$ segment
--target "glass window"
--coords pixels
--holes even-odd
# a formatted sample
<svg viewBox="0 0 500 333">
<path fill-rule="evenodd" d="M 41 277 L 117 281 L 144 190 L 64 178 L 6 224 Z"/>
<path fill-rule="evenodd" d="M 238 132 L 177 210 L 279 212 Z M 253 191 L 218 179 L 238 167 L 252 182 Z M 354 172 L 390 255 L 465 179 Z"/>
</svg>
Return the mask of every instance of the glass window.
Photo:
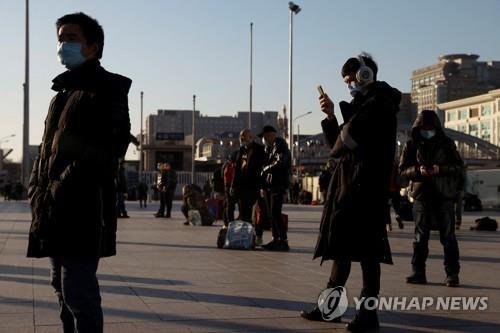
<svg viewBox="0 0 500 333">
<path fill-rule="evenodd" d="M 489 103 L 487 104 L 485 104 L 481 105 L 481 116 L 485 116 L 493 114 L 492 113 L 491 104 Z"/>
<path fill-rule="evenodd" d="M 489 121 L 487 122 L 481 122 L 481 134 L 480 138 L 486 141 L 490 141 L 490 133 L 491 125 Z"/>
<path fill-rule="evenodd" d="M 473 136 L 478 137 L 478 124 L 476 123 L 474 124 L 469 124 L 469 135 Z"/>
<path fill-rule="evenodd" d="M 449 118 L 448 121 L 456 121 L 457 119 L 457 111 L 453 110 L 455 111 L 449 111 L 448 114 Z"/>
<path fill-rule="evenodd" d="M 462 124 L 458 125 L 457 129 L 458 131 L 463 133 L 467 133 L 467 125 L 465 124 Z"/>
<path fill-rule="evenodd" d="M 462 109 L 458 111 L 458 120 L 464 120 L 468 118 L 469 116 L 469 110 L 467 109 Z"/>
</svg>

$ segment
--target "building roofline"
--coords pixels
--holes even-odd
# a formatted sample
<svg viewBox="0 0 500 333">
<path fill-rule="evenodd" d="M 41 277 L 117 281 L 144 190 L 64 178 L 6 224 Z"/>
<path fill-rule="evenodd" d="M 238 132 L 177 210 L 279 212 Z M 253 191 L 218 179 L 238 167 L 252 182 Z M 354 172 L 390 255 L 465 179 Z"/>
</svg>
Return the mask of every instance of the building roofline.
<svg viewBox="0 0 500 333">
<path fill-rule="evenodd" d="M 466 106 L 472 104 L 476 104 L 488 101 L 492 98 L 500 97 L 500 89 L 494 89 L 496 90 L 491 90 L 484 94 L 474 96 L 466 98 L 456 100 L 444 103 L 438 104 L 437 107 L 444 110 Z"/>
</svg>

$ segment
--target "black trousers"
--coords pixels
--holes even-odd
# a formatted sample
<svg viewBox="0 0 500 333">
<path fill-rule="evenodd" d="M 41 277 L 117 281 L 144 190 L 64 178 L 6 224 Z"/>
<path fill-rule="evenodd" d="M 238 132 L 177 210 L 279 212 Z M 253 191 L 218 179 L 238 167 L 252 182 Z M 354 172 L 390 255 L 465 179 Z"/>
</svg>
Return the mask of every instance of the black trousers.
<svg viewBox="0 0 500 333">
<path fill-rule="evenodd" d="M 380 280 L 381 272 L 380 263 L 375 259 L 370 259 L 368 258 L 361 261 L 362 277 L 363 285 L 361 293 L 361 297 L 378 297 L 380 289 Z M 351 260 L 347 259 L 338 259 L 334 260 L 330 277 L 327 288 L 333 288 L 339 286 L 344 287 L 348 279 L 351 268 Z"/>
<path fill-rule="evenodd" d="M 272 229 L 273 239 L 278 240 L 287 240 L 287 235 L 286 228 L 284 222 L 282 218 L 282 208 L 283 204 L 284 192 L 282 191 L 275 191 L 271 190 L 265 190 L 265 196 L 268 207 L 271 214 L 272 222 Z"/>
<path fill-rule="evenodd" d="M 458 274 L 460 269 L 459 260 L 459 252 L 458 243 L 455 234 L 455 219 L 454 202 L 450 200 L 448 201 L 431 200 L 427 201 L 418 201 L 416 200 L 413 205 L 413 212 L 415 224 L 414 242 L 413 243 L 414 251 L 412 261 L 412 268 L 415 273 L 425 273 L 426 261 L 429 253 L 428 244 L 431 227 L 435 226 L 439 229 L 440 241 L 444 249 L 444 264 L 447 275 L 451 275 Z"/>
<path fill-rule="evenodd" d="M 223 210 L 223 219 L 225 226 L 228 226 L 229 222 L 234 221 L 235 219 L 234 215 L 236 203 L 236 198 L 230 194 L 230 190 L 226 188 L 225 192 Z"/>
<path fill-rule="evenodd" d="M 173 200 L 175 193 L 175 187 L 172 189 L 168 189 L 165 191 L 160 191 L 159 196 L 160 194 L 160 207 L 158 211 L 159 214 L 165 215 L 165 211 L 166 211 L 166 215 L 169 216 L 171 215 L 172 205 Z"/>
<path fill-rule="evenodd" d="M 259 196 L 259 189 L 249 189 L 243 188 L 239 196 L 238 206 L 239 208 L 239 219 L 248 222 L 252 223 L 253 211 L 256 203 Z"/>
<path fill-rule="evenodd" d="M 80 259 L 59 257 L 57 258 L 50 258 L 51 270 L 51 284 L 54 288 L 59 300 L 60 308 L 60 318 L 63 324 L 63 333 L 103 333 L 103 314 L 101 306 L 101 300 L 98 282 L 96 275 L 99 259 Z"/>
</svg>

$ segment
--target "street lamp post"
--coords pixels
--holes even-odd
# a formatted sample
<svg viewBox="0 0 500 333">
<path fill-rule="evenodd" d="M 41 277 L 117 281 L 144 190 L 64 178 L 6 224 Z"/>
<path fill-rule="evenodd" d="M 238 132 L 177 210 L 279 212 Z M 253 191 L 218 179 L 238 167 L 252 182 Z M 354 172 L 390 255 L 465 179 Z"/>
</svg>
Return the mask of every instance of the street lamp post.
<svg viewBox="0 0 500 333">
<path fill-rule="evenodd" d="M 299 179 L 300 171 L 299 172 L 300 166 L 300 159 L 299 161 L 300 153 L 300 126 L 301 125 L 297 124 L 297 146 L 296 165 L 296 170 L 297 180 Z M 294 122 L 298 119 L 306 116 L 313 113 L 310 111 L 308 112 L 298 116 L 294 119 Z M 293 145 L 291 151 L 292 152 L 293 150 Z"/>
<path fill-rule="evenodd" d="M 191 151 L 192 156 L 191 175 L 192 184 L 195 184 L 195 120 L 196 100 L 196 95 L 193 95 L 193 105 L 192 124 L 192 153 Z"/>
<path fill-rule="evenodd" d="M 144 93 L 142 90 L 140 93 L 140 148 L 139 169 L 139 181 L 141 182 L 145 181 L 143 179 L 144 164 L 143 149 L 143 97 Z"/>
<path fill-rule="evenodd" d="M 24 99 L 23 126 L 23 141 L 22 152 L 21 175 L 21 183 L 26 186 L 28 182 L 29 164 L 29 0 L 26 0 L 25 3 L 25 81 L 23 85 Z"/>
<path fill-rule="evenodd" d="M 253 93 L 253 22 L 251 22 L 250 25 L 250 85 L 249 94 L 250 92 L 249 101 L 249 114 L 248 127 L 251 131 L 252 127 L 252 123 Z"/>
<path fill-rule="evenodd" d="M 289 28 L 289 119 L 290 123 L 289 130 L 289 142 L 291 150 L 291 160 L 293 161 L 294 156 L 293 155 L 293 126 L 292 122 L 293 116 L 293 96 L 292 92 L 293 84 L 293 71 L 292 73 L 293 65 L 293 15 L 297 14 L 301 11 L 300 7 L 292 2 L 289 2 L 290 17 Z"/>
</svg>

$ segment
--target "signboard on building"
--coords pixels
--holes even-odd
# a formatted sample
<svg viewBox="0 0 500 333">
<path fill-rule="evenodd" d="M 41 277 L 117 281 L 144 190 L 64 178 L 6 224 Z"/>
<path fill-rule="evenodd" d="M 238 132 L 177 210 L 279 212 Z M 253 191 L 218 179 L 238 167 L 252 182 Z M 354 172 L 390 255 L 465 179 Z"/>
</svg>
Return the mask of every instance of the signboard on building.
<svg viewBox="0 0 500 333">
<path fill-rule="evenodd" d="M 183 141 L 184 139 L 184 133 L 180 132 L 167 133 L 165 132 L 160 132 L 156 133 L 156 140 L 160 141 L 163 140 L 168 140 Z"/>
</svg>

